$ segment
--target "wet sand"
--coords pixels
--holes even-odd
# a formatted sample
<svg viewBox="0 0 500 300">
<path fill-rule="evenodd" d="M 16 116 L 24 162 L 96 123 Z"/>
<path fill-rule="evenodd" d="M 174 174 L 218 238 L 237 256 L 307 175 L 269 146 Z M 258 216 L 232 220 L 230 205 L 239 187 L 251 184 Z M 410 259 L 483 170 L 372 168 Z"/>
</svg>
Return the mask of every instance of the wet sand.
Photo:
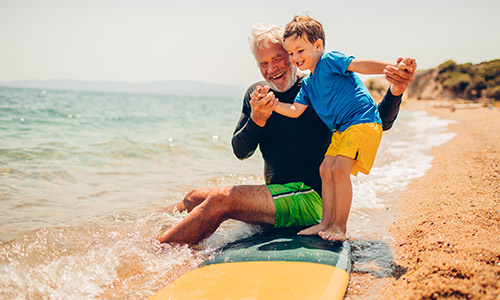
<svg viewBox="0 0 500 300">
<path fill-rule="evenodd" d="M 391 229 L 394 239 L 394 272 L 387 278 L 378 278 L 369 274 L 352 273 L 347 299 L 500 299 L 500 109 L 459 105 L 453 110 L 447 102 L 429 101 L 406 101 L 401 108 L 409 110 L 426 110 L 429 114 L 458 122 L 448 126 L 449 130 L 458 134 L 447 143 L 433 149 L 431 154 L 434 158 L 431 169 L 427 171 L 426 176 L 414 180 L 400 197 L 397 205 L 400 212 Z"/>
</svg>

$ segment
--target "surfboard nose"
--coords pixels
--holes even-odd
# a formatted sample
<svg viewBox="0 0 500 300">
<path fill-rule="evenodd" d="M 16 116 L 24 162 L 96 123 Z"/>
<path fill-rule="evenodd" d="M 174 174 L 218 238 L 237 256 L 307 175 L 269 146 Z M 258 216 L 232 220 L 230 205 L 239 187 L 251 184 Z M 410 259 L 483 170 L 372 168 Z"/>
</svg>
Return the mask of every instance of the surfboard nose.
<svg viewBox="0 0 500 300">
<path fill-rule="evenodd" d="M 293 300 L 314 299 L 343 299 L 349 280 L 349 274 L 344 270 L 333 266 L 306 262 L 268 261 L 264 262 L 259 261 L 243 262 L 213 264 L 199 268 L 185 274 L 148 300 L 180 299 L 178 300 L 193 299 L 287 299 Z"/>
</svg>

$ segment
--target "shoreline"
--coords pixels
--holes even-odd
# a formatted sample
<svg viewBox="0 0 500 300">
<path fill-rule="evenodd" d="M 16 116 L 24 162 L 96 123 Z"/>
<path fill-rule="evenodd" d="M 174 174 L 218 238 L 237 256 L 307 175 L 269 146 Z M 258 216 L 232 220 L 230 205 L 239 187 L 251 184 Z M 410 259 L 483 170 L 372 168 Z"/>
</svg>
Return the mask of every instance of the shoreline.
<svg viewBox="0 0 500 300">
<path fill-rule="evenodd" d="M 400 196 L 395 204 L 400 212 L 390 229 L 395 240 L 393 244 L 394 258 L 394 270 L 390 277 L 378 278 L 370 274 L 352 273 L 350 285 L 346 298 L 355 299 L 499 299 L 500 295 L 500 109 L 481 107 L 451 107 L 451 102 L 420 100 L 407 100 L 403 103 L 402 110 L 425 110 L 428 114 L 457 122 L 448 126 L 448 131 L 458 134 L 449 141 L 431 150 L 432 166 L 424 176 L 413 180 L 407 188 Z"/>
</svg>

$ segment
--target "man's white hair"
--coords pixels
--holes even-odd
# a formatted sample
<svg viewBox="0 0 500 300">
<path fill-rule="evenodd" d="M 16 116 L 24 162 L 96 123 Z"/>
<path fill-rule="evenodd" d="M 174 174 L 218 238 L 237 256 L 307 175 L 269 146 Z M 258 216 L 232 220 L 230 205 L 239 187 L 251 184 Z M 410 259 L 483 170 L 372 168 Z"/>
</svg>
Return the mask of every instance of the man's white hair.
<svg viewBox="0 0 500 300">
<path fill-rule="evenodd" d="M 256 60 L 257 60 L 257 50 L 264 48 L 269 48 L 273 46 L 273 44 L 282 44 L 284 31 L 284 27 L 280 25 L 267 25 L 260 23 L 254 26 L 251 31 L 251 35 L 249 37 L 249 43 L 250 49 Z"/>
</svg>

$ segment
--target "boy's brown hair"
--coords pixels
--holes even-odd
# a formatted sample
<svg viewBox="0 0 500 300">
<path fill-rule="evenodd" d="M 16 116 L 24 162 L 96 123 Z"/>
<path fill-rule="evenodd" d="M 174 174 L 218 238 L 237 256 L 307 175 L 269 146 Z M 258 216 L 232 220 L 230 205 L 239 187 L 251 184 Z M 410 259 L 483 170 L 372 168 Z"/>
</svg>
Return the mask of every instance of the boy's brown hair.
<svg viewBox="0 0 500 300">
<path fill-rule="evenodd" d="M 313 44 L 319 39 L 323 40 L 323 45 L 325 45 L 325 34 L 321 23 L 307 15 L 298 15 L 293 18 L 293 20 L 286 25 L 284 34 L 282 39 L 284 40 L 295 35 L 295 38 L 299 38 L 305 35 L 309 41 Z"/>
</svg>

